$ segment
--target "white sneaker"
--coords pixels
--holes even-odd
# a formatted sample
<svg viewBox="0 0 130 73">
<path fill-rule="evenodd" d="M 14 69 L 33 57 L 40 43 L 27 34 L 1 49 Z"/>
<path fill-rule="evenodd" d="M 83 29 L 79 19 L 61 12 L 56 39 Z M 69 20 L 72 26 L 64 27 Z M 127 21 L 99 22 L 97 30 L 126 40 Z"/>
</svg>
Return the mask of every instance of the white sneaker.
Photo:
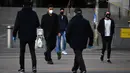
<svg viewBox="0 0 130 73">
<path fill-rule="evenodd" d="M 62 51 L 62 54 L 67 55 L 67 52 L 66 51 Z"/>
</svg>

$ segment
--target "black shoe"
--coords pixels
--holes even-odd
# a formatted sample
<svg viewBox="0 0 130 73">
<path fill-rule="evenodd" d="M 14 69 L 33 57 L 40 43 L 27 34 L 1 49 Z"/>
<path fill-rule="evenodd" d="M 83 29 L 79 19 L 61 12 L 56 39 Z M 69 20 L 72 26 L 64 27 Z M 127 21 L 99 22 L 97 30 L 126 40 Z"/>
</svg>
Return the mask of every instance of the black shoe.
<svg viewBox="0 0 130 73">
<path fill-rule="evenodd" d="M 46 62 L 47 61 L 48 61 L 47 57 L 47 53 L 45 52 L 44 54 Z"/>
<path fill-rule="evenodd" d="M 32 70 L 33 73 L 37 73 L 36 67 L 33 67 Z"/>
<path fill-rule="evenodd" d="M 21 73 L 25 73 L 25 70 L 23 69 L 19 69 L 18 72 Z"/>
<path fill-rule="evenodd" d="M 101 54 L 100 60 L 103 61 L 104 60 L 104 56 L 102 55 Z"/>
<path fill-rule="evenodd" d="M 53 61 L 47 61 L 47 64 L 54 64 Z"/>
<path fill-rule="evenodd" d="M 108 63 L 112 63 L 111 60 L 108 59 L 107 61 Z"/>
<path fill-rule="evenodd" d="M 58 59 L 59 61 L 61 58 L 61 52 L 59 52 L 57 53 Z"/>
<path fill-rule="evenodd" d="M 77 73 L 78 68 L 76 67 L 72 67 L 71 71 L 74 73 Z"/>
<path fill-rule="evenodd" d="M 79 73 L 87 73 L 87 71 L 82 71 Z"/>
</svg>

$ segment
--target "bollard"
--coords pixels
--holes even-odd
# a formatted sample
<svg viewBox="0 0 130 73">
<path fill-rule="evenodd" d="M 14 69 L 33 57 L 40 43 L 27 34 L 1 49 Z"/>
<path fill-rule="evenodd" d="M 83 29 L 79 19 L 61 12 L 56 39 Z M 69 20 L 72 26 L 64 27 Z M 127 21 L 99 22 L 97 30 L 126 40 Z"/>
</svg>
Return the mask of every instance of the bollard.
<svg viewBox="0 0 130 73">
<path fill-rule="evenodd" d="M 128 24 L 130 28 L 130 21 L 128 21 Z"/>
<path fill-rule="evenodd" d="M 7 48 L 12 48 L 13 46 L 12 33 L 13 27 L 11 26 L 7 26 Z"/>
</svg>

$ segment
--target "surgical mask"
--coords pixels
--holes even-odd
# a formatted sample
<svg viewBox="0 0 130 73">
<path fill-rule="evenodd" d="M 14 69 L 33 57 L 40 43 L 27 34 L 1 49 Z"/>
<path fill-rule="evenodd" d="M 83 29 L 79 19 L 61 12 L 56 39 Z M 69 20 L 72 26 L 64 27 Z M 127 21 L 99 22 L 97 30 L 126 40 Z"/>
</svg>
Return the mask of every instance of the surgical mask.
<svg viewBox="0 0 130 73">
<path fill-rule="evenodd" d="M 49 13 L 52 14 L 53 12 L 53 10 L 49 10 Z"/>
</svg>

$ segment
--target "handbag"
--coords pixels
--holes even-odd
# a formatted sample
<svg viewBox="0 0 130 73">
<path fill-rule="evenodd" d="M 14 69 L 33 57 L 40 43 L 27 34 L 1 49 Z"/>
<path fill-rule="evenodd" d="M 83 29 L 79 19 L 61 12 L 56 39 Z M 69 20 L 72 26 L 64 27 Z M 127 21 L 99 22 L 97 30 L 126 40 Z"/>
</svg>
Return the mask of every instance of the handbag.
<svg viewBox="0 0 130 73">
<path fill-rule="evenodd" d="M 38 29 L 37 27 L 37 37 L 35 41 L 35 48 L 43 48 L 44 44 L 43 46 L 43 38 L 44 40 L 43 33 L 43 29 L 39 27 Z"/>
</svg>

